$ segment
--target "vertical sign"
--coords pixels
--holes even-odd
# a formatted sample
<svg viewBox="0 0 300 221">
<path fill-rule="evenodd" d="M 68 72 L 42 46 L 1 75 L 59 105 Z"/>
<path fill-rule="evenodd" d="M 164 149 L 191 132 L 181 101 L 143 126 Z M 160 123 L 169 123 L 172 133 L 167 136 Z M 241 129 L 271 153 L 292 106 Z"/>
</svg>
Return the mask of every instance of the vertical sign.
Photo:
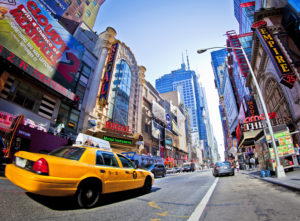
<svg viewBox="0 0 300 221">
<path fill-rule="evenodd" d="M 114 44 L 113 44 L 110 50 L 107 61 L 104 74 L 102 80 L 102 82 L 100 92 L 100 96 L 99 98 L 100 104 L 102 107 L 106 105 L 109 92 L 109 90 L 114 64 L 115 59 L 118 47 L 118 43 Z"/>
<path fill-rule="evenodd" d="M 289 88 L 293 88 L 297 78 L 296 74 L 292 71 L 292 68 L 283 52 L 282 51 L 277 42 L 273 37 L 269 30 L 266 26 L 266 22 L 262 22 L 258 24 L 254 24 L 252 27 L 255 31 L 261 43 L 265 49 L 269 56 L 279 75 L 280 79 L 280 83 L 281 83 Z"/>
</svg>

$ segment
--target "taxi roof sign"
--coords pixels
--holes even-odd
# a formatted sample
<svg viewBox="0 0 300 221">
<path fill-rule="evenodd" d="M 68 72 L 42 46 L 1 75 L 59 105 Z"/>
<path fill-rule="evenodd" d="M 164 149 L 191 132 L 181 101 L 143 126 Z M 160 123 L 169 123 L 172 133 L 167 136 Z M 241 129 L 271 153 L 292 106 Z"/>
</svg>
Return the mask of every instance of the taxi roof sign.
<svg viewBox="0 0 300 221">
<path fill-rule="evenodd" d="M 111 151 L 110 143 L 108 141 L 95 137 L 86 134 L 80 133 L 79 133 L 77 137 L 74 145 L 78 145 L 85 146 L 94 147 L 104 149 Z"/>
</svg>

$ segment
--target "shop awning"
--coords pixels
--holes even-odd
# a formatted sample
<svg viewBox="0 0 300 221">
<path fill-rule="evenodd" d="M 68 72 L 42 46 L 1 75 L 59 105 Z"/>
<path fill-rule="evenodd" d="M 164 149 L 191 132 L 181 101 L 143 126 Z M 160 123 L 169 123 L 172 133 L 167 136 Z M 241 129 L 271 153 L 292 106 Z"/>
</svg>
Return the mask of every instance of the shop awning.
<svg viewBox="0 0 300 221">
<path fill-rule="evenodd" d="M 262 137 L 263 135 L 264 137 L 264 132 L 261 128 L 260 130 L 255 130 L 251 131 L 243 132 L 241 137 L 239 141 L 238 148 L 241 148 L 243 146 L 251 146 L 255 145 L 255 141 L 256 141 Z"/>
</svg>

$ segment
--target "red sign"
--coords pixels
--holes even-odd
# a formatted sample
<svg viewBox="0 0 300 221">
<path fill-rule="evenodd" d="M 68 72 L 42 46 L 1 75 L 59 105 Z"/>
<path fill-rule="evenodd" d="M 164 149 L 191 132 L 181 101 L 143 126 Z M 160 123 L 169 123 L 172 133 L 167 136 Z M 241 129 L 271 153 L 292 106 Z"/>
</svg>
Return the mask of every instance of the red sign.
<svg viewBox="0 0 300 221">
<path fill-rule="evenodd" d="M 131 127 L 120 124 L 112 122 L 106 121 L 105 126 L 105 128 L 113 130 L 120 132 L 126 133 L 130 133 L 130 128 Z"/>
<path fill-rule="evenodd" d="M 264 120 L 266 119 L 264 114 L 259 114 L 261 115 L 257 115 L 245 118 L 243 122 L 245 124 L 258 121 Z M 277 116 L 278 115 L 274 112 L 270 113 L 268 113 L 270 119 L 276 118 Z"/>
</svg>

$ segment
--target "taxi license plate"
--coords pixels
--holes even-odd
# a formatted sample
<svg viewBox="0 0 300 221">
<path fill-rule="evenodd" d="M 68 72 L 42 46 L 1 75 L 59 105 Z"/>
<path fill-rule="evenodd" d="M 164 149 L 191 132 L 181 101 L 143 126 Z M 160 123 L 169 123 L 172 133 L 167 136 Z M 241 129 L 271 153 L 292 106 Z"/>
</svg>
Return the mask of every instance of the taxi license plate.
<svg viewBox="0 0 300 221">
<path fill-rule="evenodd" d="M 26 164 L 27 160 L 28 159 L 24 159 L 22 158 L 16 157 L 16 165 L 22 168 L 24 168 Z"/>
</svg>

